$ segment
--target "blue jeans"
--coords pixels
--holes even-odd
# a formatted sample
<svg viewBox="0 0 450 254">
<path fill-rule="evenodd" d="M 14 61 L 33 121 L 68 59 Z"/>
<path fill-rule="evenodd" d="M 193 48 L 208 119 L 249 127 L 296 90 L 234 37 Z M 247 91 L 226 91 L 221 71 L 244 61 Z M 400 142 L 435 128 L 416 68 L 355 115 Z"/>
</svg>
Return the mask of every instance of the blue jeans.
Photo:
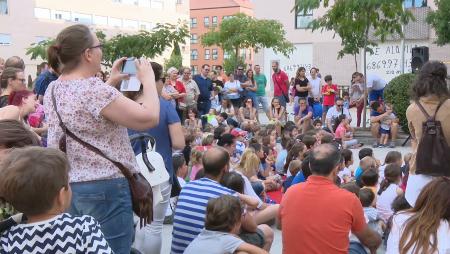
<svg viewBox="0 0 450 254">
<path fill-rule="evenodd" d="M 129 254 L 131 249 L 132 241 L 134 233 L 133 220 L 133 215 L 130 190 L 128 182 L 124 177 L 115 179 L 75 183 L 71 183 L 72 193 L 72 201 L 71 206 L 68 212 L 75 216 L 89 215 L 93 217 L 99 222 L 103 233 L 112 250 L 116 253 L 123 254 Z"/>
<path fill-rule="evenodd" d="M 285 107 L 286 109 L 286 106 L 287 102 L 285 97 L 283 96 L 285 95 L 280 95 L 282 96 L 273 96 L 277 98 L 278 98 L 279 101 L 281 106 Z"/>
<path fill-rule="evenodd" d="M 267 113 L 269 110 L 269 105 L 268 98 L 265 96 L 256 96 L 256 106 L 258 109 L 260 102 L 262 106 L 265 113 Z"/>
</svg>

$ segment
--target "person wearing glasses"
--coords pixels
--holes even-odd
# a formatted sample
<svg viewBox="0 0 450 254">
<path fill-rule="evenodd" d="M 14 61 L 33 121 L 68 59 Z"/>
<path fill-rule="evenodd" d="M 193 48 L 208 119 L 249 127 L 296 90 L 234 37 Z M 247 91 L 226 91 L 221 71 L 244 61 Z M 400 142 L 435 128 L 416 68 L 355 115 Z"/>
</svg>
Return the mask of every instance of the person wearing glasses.
<svg viewBox="0 0 450 254">
<path fill-rule="evenodd" d="M 200 95 L 199 95 L 197 103 L 197 107 L 199 114 L 199 115 L 203 115 L 208 114 L 211 107 L 211 91 L 213 90 L 213 86 L 212 81 L 209 77 L 210 67 L 210 65 L 206 64 L 204 64 L 201 69 L 201 73 L 194 76 L 193 79 L 196 83 L 197 84 L 200 91 Z M 206 123 L 206 119 L 202 119 L 202 124 L 205 125 Z"/>
<path fill-rule="evenodd" d="M 127 78 L 127 74 L 121 74 L 121 68 L 126 57 L 116 60 L 113 64 L 109 80 L 105 83 L 94 76 L 101 69 L 102 55 L 102 45 L 96 35 L 86 25 L 78 24 L 64 28 L 57 36 L 53 44 L 48 49 L 49 63 L 52 68 L 62 70 L 58 79 L 50 84 L 44 97 L 44 107 L 48 126 L 48 147 L 58 148 L 63 134 L 57 114 L 61 115 L 61 121 L 75 136 L 100 150 L 111 159 L 124 165 L 133 173 L 140 171 L 127 134 L 127 129 L 145 130 L 156 126 L 159 121 L 160 104 L 155 83 L 155 75 L 149 62 L 145 59 L 135 60 L 137 76 L 141 83 L 142 89 L 142 105 L 127 98 L 117 89 L 123 79 Z M 66 138 L 67 155 L 71 168 L 69 174 L 70 184 L 73 194 L 69 213 L 75 216 L 90 215 L 99 221 L 104 235 L 114 253 L 130 253 L 134 228 L 132 204 L 129 182 L 115 165 L 71 138 Z"/>
<path fill-rule="evenodd" d="M 344 101 L 342 98 L 338 97 L 335 101 L 335 106 L 331 107 L 327 112 L 326 117 L 326 128 L 327 126 L 329 132 L 331 132 L 335 129 L 334 126 L 336 120 L 340 115 L 345 114 L 348 121 L 350 123 L 352 119 L 348 109 L 344 108 Z"/>
<path fill-rule="evenodd" d="M 13 67 L 6 67 L 2 73 L 0 80 L 1 93 L 0 98 L 0 108 L 4 107 L 8 105 L 8 99 L 10 94 L 15 91 L 19 91 L 25 89 L 26 87 L 25 83 L 26 81 L 24 73 L 21 69 Z"/>
<path fill-rule="evenodd" d="M 194 108 L 197 109 L 197 101 L 200 94 L 200 92 L 199 88 L 197 84 L 192 78 L 191 74 L 191 70 L 188 66 L 183 68 L 182 76 L 179 80 L 184 84 L 186 91 L 185 104 L 186 102 L 186 114 L 185 119 L 188 119 L 187 113 L 189 110 Z"/>
</svg>

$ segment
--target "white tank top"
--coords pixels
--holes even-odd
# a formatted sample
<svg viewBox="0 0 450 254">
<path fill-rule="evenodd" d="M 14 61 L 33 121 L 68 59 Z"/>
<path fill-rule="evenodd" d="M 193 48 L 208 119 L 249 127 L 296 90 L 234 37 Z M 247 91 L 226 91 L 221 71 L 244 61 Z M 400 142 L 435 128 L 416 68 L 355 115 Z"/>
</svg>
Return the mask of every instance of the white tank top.
<svg viewBox="0 0 450 254">
<path fill-rule="evenodd" d="M 378 196 L 377 202 L 376 205 L 378 212 L 379 217 L 386 223 L 390 217 L 394 212 L 391 208 L 392 203 L 397 196 L 397 188 L 399 188 L 399 186 L 395 184 L 390 184 L 386 190 L 382 192 L 382 194 Z"/>
</svg>

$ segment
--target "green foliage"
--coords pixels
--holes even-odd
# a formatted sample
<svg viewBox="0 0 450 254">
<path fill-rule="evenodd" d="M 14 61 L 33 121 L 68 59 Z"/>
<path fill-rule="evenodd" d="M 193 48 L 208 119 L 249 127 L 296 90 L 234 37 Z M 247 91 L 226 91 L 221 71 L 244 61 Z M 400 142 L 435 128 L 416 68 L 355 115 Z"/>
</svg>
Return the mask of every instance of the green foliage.
<svg viewBox="0 0 450 254">
<path fill-rule="evenodd" d="M 333 4 L 328 0 L 296 0 L 293 10 L 302 13 L 321 7 L 329 9 L 326 14 L 314 20 L 310 23 L 310 27 L 313 31 L 318 30 L 322 30 L 333 31 L 341 37 L 343 49 L 338 53 L 338 58 L 342 58 L 346 54 L 357 55 L 362 48 L 372 53 L 371 46 L 377 45 L 377 41 L 370 41 L 368 36 L 371 29 L 373 29 L 374 35 L 383 43 L 389 35 L 396 34 L 403 36 L 401 29 L 402 24 L 406 24 L 414 18 L 411 12 L 402 8 L 403 0 L 335 0 Z"/>
<path fill-rule="evenodd" d="M 171 67 L 177 67 L 175 68 L 180 69 L 182 66 L 182 56 L 180 55 L 172 54 L 170 58 L 164 62 L 164 69 L 167 70 Z"/>
<path fill-rule="evenodd" d="M 230 56 L 229 58 L 224 60 L 224 69 L 225 73 L 232 73 L 236 70 L 238 66 L 243 66 L 245 71 L 246 69 L 246 65 L 245 60 L 241 57 L 236 58 L 235 54 L 230 54 Z"/>
<path fill-rule="evenodd" d="M 437 37 L 436 43 L 441 46 L 445 44 L 450 43 L 450 0 L 434 0 L 438 10 L 433 11 L 429 14 L 427 18 L 427 22 L 435 29 Z"/>
<path fill-rule="evenodd" d="M 282 53 L 283 55 L 288 56 L 294 49 L 293 44 L 286 40 L 283 25 L 279 22 L 275 20 L 256 19 L 241 13 L 239 13 L 228 19 L 223 20 L 217 29 L 215 28 L 204 34 L 201 38 L 201 42 L 203 46 L 209 46 L 216 45 L 220 47 L 225 51 L 233 52 L 237 56 L 239 52 L 239 49 L 253 48 L 255 52 L 262 48 L 271 48 L 276 52 Z"/>
<path fill-rule="evenodd" d="M 409 133 L 408 124 L 406 116 L 406 110 L 410 104 L 410 93 L 409 93 L 411 85 L 415 79 L 415 74 L 407 73 L 409 74 L 403 74 L 391 80 L 384 90 L 384 95 L 386 102 L 393 104 L 395 113 L 399 119 L 401 125 L 403 130 L 407 133 Z"/>
<path fill-rule="evenodd" d="M 162 54 L 168 48 L 173 48 L 172 54 L 181 55 L 181 53 L 179 45 L 185 43 L 185 39 L 189 37 L 189 30 L 187 24 L 184 22 L 179 21 L 177 25 L 169 24 L 157 24 L 155 28 L 151 32 L 145 31 L 140 31 L 135 34 L 119 34 L 109 39 L 107 39 L 105 34 L 101 31 L 97 31 L 96 34 L 103 45 L 103 65 L 111 67 L 113 62 L 120 57 L 127 56 L 139 57 L 143 56 L 151 58 Z M 47 58 L 47 48 L 54 43 L 54 38 L 37 44 L 32 44 L 30 48 L 28 48 L 26 54 L 30 56 L 32 60 L 39 57 L 45 61 Z"/>
<path fill-rule="evenodd" d="M 46 40 L 40 41 L 39 43 L 35 43 L 31 44 L 29 48 L 27 48 L 26 53 L 26 55 L 30 55 L 31 60 L 34 60 L 39 58 L 43 60 L 47 60 L 47 51 L 48 47 L 54 43 L 54 39 L 48 39 Z"/>
</svg>

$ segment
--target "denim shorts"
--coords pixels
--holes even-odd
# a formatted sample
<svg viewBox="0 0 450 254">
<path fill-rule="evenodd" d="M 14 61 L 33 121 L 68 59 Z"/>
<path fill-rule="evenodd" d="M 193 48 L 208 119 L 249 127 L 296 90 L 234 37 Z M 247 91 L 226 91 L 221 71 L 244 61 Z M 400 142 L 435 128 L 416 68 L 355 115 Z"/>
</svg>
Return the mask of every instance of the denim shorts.
<svg viewBox="0 0 450 254">
<path fill-rule="evenodd" d="M 129 254 L 131 249 L 132 241 L 134 236 L 133 217 L 130 189 L 128 182 L 125 178 L 116 178 L 118 179 L 101 180 L 97 181 L 74 183 L 70 184 L 72 191 L 72 199 L 71 206 L 68 212 L 75 216 L 89 215 L 93 217 L 99 222 L 102 231 L 105 237 L 114 253 L 125 254 Z"/>
</svg>

